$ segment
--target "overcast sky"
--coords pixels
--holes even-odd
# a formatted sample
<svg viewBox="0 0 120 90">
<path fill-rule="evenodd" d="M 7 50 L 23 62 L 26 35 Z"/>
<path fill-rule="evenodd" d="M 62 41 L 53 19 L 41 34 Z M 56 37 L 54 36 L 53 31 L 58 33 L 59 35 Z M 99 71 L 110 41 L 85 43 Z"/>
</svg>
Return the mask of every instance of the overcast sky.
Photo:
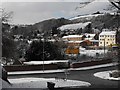
<svg viewBox="0 0 120 90">
<path fill-rule="evenodd" d="M 11 21 L 11 23 L 20 24 L 32 24 L 45 20 L 53 18 L 59 18 L 63 17 L 68 19 L 68 18 L 79 15 L 80 14 L 85 14 L 90 12 L 88 12 L 90 10 L 87 10 L 87 12 L 85 12 L 85 10 L 75 10 L 76 7 L 79 6 L 79 2 L 84 1 L 86 0 L 36 0 L 40 2 L 33 2 L 33 0 L 29 0 L 29 3 L 28 0 L 24 0 L 24 2 L 15 2 L 20 0 L 4 0 L 7 2 L 2 2 L 2 8 L 6 8 L 5 9 L 7 12 L 12 11 L 14 12 L 13 17 Z M 71 2 L 67 2 L 70 1 L 71 1 Z M 72 1 L 77 1 L 75 2 Z M 43 1 L 45 2 L 42 2 Z M 93 9 L 94 11 L 94 8 Z"/>
</svg>

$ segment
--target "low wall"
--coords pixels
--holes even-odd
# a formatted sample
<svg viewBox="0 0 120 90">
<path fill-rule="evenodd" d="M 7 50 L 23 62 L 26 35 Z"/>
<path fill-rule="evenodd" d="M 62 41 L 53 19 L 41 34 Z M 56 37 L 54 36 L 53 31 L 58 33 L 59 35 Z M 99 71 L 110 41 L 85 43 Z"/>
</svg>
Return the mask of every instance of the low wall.
<svg viewBox="0 0 120 90">
<path fill-rule="evenodd" d="M 43 65 L 14 65 L 10 66 L 2 66 L 4 67 L 6 71 L 10 72 L 15 71 L 32 71 L 39 70 L 43 70 Z M 79 62 L 73 63 L 69 66 L 72 68 L 75 68 L 84 67 L 97 65 L 110 63 L 113 61 L 111 59 L 108 59 L 104 60 L 95 61 L 91 61 L 87 62 L 89 61 L 85 62 Z M 61 67 L 57 67 L 60 65 L 54 64 L 44 64 L 44 70 L 54 70 L 59 68 Z M 66 68 L 65 66 L 64 68 Z"/>
<path fill-rule="evenodd" d="M 16 71 L 26 71 L 39 70 L 43 70 L 43 65 L 13 65 L 11 66 L 4 66 L 5 70 L 9 72 Z M 57 64 L 44 64 L 44 69 L 46 70 L 57 69 L 58 68 Z"/>
<path fill-rule="evenodd" d="M 73 68 L 75 68 L 84 67 L 97 65 L 110 63 L 113 61 L 110 59 L 105 59 L 107 60 L 102 60 L 94 61 L 84 62 L 80 62 L 72 63 L 70 67 Z"/>
</svg>

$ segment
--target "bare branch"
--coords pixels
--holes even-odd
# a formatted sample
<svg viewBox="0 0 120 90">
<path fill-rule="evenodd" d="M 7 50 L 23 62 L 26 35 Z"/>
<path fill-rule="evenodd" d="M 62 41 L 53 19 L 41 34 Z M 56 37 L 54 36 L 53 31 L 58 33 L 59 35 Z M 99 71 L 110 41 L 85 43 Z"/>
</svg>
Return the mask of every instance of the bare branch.
<svg viewBox="0 0 120 90">
<path fill-rule="evenodd" d="M 109 2 L 119 10 L 120 10 L 120 0 L 109 0 Z M 117 4 L 118 4 L 118 5 L 117 6 Z"/>
<path fill-rule="evenodd" d="M 5 9 L 0 9 L 1 17 L 2 22 L 6 22 L 10 21 L 11 17 L 12 19 L 13 14 L 12 10 L 11 12 L 6 12 Z"/>
</svg>

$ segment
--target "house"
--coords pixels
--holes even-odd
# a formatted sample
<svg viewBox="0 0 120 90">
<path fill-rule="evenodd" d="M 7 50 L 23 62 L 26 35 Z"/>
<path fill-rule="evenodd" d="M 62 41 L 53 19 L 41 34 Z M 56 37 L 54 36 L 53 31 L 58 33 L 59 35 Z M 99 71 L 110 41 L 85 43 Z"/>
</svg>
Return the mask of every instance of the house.
<svg viewBox="0 0 120 90">
<path fill-rule="evenodd" d="M 96 46 L 94 47 L 98 46 L 99 42 L 99 40 L 83 40 L 80 44 L 80 46 L 84 47 L 89 46 Z"/>
<path fill-rule="evenodd" d="M 87 46 L 98 46 L 99 40 L 95 40 L 95 38 L 96 34 L 85 33 L 83 36 L 83 39 L 81 43 L 80 42 L 80 46 L 86 47 Z"/>
<path fill-rule="evenodd" d="M 64 36 L 62 37 L 63 41 L 81 41 L 83 36 L 84 35 L 67 35 L 69 36 Z"/>
<path fill-rule="evenodd" d="M 99 46 L 110 46 L 116 44 L 116 31 L 109 31 L 105 29 L 99 34 Z"/>
<path fill-rule="evenodd" d="M 81 41 L 82 43 L 83 35 L 67 35 L 69 36 L 65 36 L 62 38 L 65 43 L 67 44 L 67 49 L 66 47 L 65 53 L 68 55 L 75 54 L 75 55 L 79 54 L 79 48 Z"/>
<path fill-rule="evenodd" d="M 77 54 L 75 55 L 79 54 L 80 50 L 79 48 L 80 46 L 84 47 L 89 46 L 98 46 L 99 41 L 98 40 L 94 40 L 94 38 L 95 34 L 90 34 L 86 33 L 82 35 L 71 35 L 65 36 L 62 38 L 63 40 L 67 45 L 67 47 L 65 51 L 66 54 Z"/>
<path fill-rule="evenodd" d="M 94 40 L 94 38 L 96 34 L 85 33 L 84 36 L 85 36 L 84 39 L 87 40 Z"/>
</svg>

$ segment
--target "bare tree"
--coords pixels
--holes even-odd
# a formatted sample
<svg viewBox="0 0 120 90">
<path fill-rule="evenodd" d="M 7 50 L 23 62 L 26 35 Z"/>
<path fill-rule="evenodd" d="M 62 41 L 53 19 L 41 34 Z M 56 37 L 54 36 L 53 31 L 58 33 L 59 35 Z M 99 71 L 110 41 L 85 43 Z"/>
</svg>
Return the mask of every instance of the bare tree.
<svg viewBox="0 0 120 90">
<path fill-rule="evenodd" d="M 5 10 L 5 9 L 0 8 L 0 12 L 1 14 L 0 18 L 3 24 L 4 23 L 5 23 L 11 20 L 13 15 L 13 11 L 8 12 L 6 11 Z"/>
<path fill-rule="evenodd" d="M 109 0 L 110 3 L 119 10 L 120 10 L 120 0 Z"/>
</svg>

